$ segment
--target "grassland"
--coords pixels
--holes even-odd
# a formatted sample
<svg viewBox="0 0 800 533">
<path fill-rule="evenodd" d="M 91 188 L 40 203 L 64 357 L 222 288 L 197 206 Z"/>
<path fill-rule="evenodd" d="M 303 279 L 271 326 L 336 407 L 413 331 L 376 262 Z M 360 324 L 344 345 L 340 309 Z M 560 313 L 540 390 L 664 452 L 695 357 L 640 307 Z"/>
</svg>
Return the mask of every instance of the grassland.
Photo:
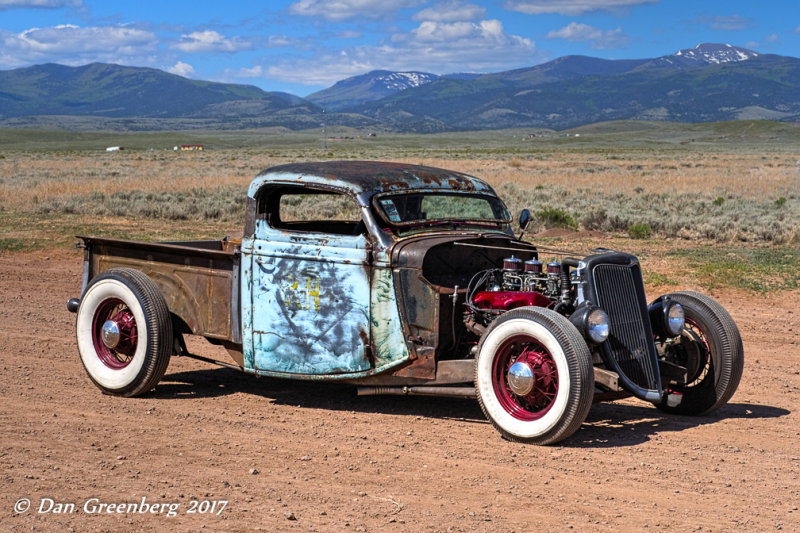
<svg viewBox="0 0 800 533">
<path fill-rule="evenodd" d="M 666 251 L 705 286 L 735 286 L 758 291 L 796 288 L 800 221 L 800 128 L 785 124 L 755 121 L 696 125 L 620 122 L 588 126 L 567 132 L 517 130 L 426 135 L 377 134 L 329 128 L 324 139 L 320 131 L 290 132 L 286 130 L 132 133 L 75 133 L 54 131 L 0 130 L 0 250 L 16 251 L 69 246 L 78 232 L 144 239 L 212 238 L 241 225 L 246 187 L 257 172 L 272 165 L 294 161 L 340 159 L 392 160 L 450 168 L 481 177 L 493 185 L 515 213 L 526 206 L 536 214 L 534 232 L 552 228 L 602 232 L 601 242 L 647 254 Z M 206 151 L 194 153 L 176 152 L 171 147 L 181 144 L 205 144 Z M 649 282 L 670 285 L 676 276 L 651 273 Z M 748 265 L 769 273 L 749 278 Z M 121 152 L 105 152 L 105 146 L 125 146 Z"/>
</svg>

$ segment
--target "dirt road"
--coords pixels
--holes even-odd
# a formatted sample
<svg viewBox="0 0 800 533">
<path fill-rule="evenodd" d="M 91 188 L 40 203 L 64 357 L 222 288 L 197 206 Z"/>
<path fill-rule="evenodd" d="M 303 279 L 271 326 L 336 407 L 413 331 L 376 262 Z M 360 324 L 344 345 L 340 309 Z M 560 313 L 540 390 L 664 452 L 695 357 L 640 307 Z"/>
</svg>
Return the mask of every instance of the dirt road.
<svg viewBox="0 0 800 533">
<path fill-rule="evenodd" d="M 0 254 L 0 522 L 4 531 L 82 531 L 155 529 L 251 531 L 587 531 L 800 531 L 800 318 L 799 293 L 760 297 L 737 292 L 714 295 L 730 310 L 742 331 L 746 357 L 743 381 L 730 404 L 707 418 L 669 417 L 635 399 L 594 406 L 581 430 L 558 447 L 536 447 L 507 442 L 486 422 L 476 402 L 454 399 L 355 397 L 352 387 L 300 383 L 256 378 L 182 358 L 173 358 L 163 382 L 145 398 L 127 399 L 104 396 L 88 380 L 79 361 L 74 338 L 74 316 L 66 311 L 65 300 L 79 294 L 81 266 L 79 253 Z M 200 340 L 189 345 L 196 353 L 222 358 L 226 357 Z"/>
</svg>

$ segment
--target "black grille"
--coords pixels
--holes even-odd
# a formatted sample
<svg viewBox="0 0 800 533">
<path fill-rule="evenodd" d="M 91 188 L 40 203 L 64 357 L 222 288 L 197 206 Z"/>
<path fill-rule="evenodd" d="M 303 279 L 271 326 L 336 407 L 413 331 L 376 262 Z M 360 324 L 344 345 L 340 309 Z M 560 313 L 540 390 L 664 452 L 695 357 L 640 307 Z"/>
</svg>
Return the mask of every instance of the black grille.
<svg viewBox="0 0 800 533">
<path fill-rule="evenodd" d="M 603 346 L 606 358 L 617 366 L 617 371 L 625 376 L 636 385 L 647 390 L 660 390 L 660 380 L 657 359 L 647 309 L 640 267 L 638 263 L 624 264 L 604 264 L 600 263 L 593 268 L 592 275 L 598 305 L 608 313 L 610 321 L 611 333 L 609 339 Z"/>
</svg>

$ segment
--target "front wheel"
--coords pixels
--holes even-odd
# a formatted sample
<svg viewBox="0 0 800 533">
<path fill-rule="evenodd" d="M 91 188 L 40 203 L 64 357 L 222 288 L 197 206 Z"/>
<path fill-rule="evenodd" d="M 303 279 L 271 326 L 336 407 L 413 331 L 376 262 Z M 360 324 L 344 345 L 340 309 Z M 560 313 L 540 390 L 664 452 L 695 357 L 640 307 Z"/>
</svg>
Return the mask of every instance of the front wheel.
<svg viewBox="0 0 800 533">
<path fill-rule="evenodd" d="M 172 350 L 172 324 L 168 308 L 158 288 L 152 280 L 140 271 L 124 268 L 115 268 L 101 273 L 91 281 L 81 300 L 76 319 L 77 343 L 82 363 L 88 375 L 95 385 L 106 393 L 121 396 L 134 396 L 145 393 L 154 387 L 165 373 Z"/>
<path fill-rule="evenodd" d="M 662 349 L 664 358 L 687 369 L 687 384 L 669 386 L 664 399 L 655 405 L 662 411 L 687 415 L 704 415 L 722 406 L 732 397 L 738 386 L 743 370 L 744 359 L 742 341 L 737 327 L 730 315 L 718 302 L 702 294 L 686 291 L 666 295 L 672 300 L 682 304 L 685 315 L 685 326 L 679 338 L 665 342 Z"/>
<path fill-rule="evenodd" d="M 558 442 L 572 435 L 584 421 L 592 404 L 594 381 L 592 359 L 587 345 L 577 330 L 566 318 L 548 309 L 529 307 L 509 311 L 495 320 L 483 336 L 479 344 L 475 370 L 475 384 L 479 402 L 484 413 L 498 431 L 510 440 L 544 445 Z"/>
</svg>

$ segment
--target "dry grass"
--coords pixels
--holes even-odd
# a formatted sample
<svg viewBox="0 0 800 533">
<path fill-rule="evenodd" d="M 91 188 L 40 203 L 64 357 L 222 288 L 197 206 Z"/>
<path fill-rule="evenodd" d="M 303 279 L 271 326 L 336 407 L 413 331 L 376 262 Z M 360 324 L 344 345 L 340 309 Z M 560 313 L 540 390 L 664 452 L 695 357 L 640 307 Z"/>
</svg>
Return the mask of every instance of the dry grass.
<svg viewBox="0 0 800 533">
<path fill-rule="evenodd" d="M 170 152 L 145 153 L 127 152 L 105 154 L 75 153 L 66 155 L 17 153 L 8 155 L 0 161 L 0 206 L 14 210 L 32 210 L 39 202 L 79 195 L 88 196 L 95 192 L 106 195 L 134 190 L 157 192 L 178 192 L 198 188 L 214 189 L 223 186 L 246 186 L 258 171 L 284 160 L 251 154 L 247 156 L 232 151 L 198 154 L 177 154 Z"/>
<path fill-rule="evenodd" d="M 628 156 L 624 159 L 614 156 L 593 155 L 569 153 L 555 153 L 524 160 L 513 158 L 508 161 L 489 159 L 432 159 L 410 160 L 411 162 L 449 168 L 478 176 L 495 185 L 509 182 L 524 188 L 540 185 L 559 185 L 570 191 L 581 189 L 592 189 L 608 193 L 632 191 L 636 188 L 648 193 L 694 193 L 721 196 L 730 193 L 750 199 L 762 199 L 766 191 L 777 198 L 800 191 L 800 171 L 797 154 L 762 155 L 758 154 L 715 154 L 704 155 L 692 152 L 681 154 Z"/>
<path fill-rule="evenodd" d="M 453 169 L 481 177 L 496 187 L 509 182 L 525 189 L 543 185 L 556 185 L 571 193 L 583 188 L 604 193 L 627 192 L 695 194 L 717 198 L 732 195 L 762 201 L 766 196 L 787 198 L 800 190 L 800 172 L 797 155 L 720 154 L 706 155 L 691 153 L 662 156 L 647 155 L 626 157 L 564 153 L 554 153 L 527 159 L 515 157 L 507 161 L 499 159 L 398 158 L 394 160 Z M 0 160 L 0 207 L 16 210 L 27 210 L 37 203 L 50 199 L 99 192 L 107 195 L 135 189 L 158 192 L 173 192 L 199 188 L 213 189 L 225 185 L 246 187 L 256 172 L 273 165 L 291 161 L 297 158 L 268 156 L 255 151 L 220 150 L 194 154 L 166 152 L 74 153 L 65 155 L 12 153 Z"/>
<path fill-rule="evenodd" d="M 297 160 L 346 158 L 383 159 L 448 168 L 481 177 L 497 188 L 515 214 L 524 206 L 541 213 L 539 227 L 549 226 L 546 209 L 557 210 L 582 228 L 630 235 L 631 227 L 652 230 L 652 235 L 717 241 L 796 242 L 800 234 L 800 169 L 796 152 L 670 150 L 655 149 L 559 151 L 519 153 L 450 149 L 439 149 L 440 157 L 408 157 L 416 151 L 407 146 L 388 158 L 384 147 L 377 151 L 326 152 L 289 150 L 223 149 L 188 154 L 169 151 L 79 152 L 9 152 L 0 157 L 0 212 L 26 214 L 77 214 L 89 217 L 119 217 L 176 220 L 220 220 L 237 223 L 243 205 L 244 191 L 255 174 L 269 166 Z"/>
</svg>

